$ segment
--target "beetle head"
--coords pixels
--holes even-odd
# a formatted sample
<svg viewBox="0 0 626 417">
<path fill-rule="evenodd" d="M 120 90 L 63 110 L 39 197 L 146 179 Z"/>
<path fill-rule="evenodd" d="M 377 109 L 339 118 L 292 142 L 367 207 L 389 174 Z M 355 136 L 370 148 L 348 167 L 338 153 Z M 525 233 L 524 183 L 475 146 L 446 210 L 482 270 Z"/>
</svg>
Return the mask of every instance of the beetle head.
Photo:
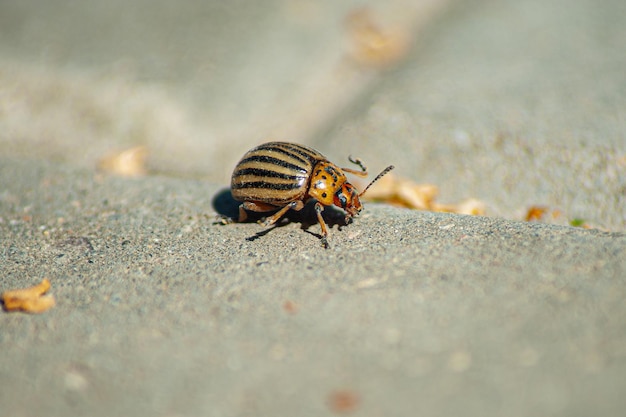
<svg viewBox="0 0 626 417">
<path fill-rule="evenodd" d="M 349 218 L 353 217 L 359 214 L 362 209 L 362 205 L 360 201 L 360 195 L 354 186 L 348 182 L 344 182 L 334 195 L 334 199 L 333 203 L 347 212 Z"/>
<path fill-rule="evenodd" d="M 348 182 L 343 170 L 326 161 L 322 161 L 316 165 L 312 174 L 311 185 L 309 191 L 309 195 L 325 206 L 334 204 L 347 212 L 346 221 L 359 214 L 363 207 L 361 203 L 360 198 L 369 188 L 372 184 L 394 168 L 393 166 L 389 166 L 384 170 L 373 180 L 368 185 L 360 194 L 353 185 Z"/>
<path fill-rule="evenodd" d="M 370 186 L 394 168 L 394 166 L 389 166 L 381 172 L 377 177 L 373 179 L 361 193 L 358 193 L 355 187 L 346 181 L 342 185 L 337 191 L 334 197 L 334 204 L 342 208 L 348 213 L 347 220 L 359 214 L 363 207 L 360 201 L 360 197 L 363 196 Z"/>
</svg>

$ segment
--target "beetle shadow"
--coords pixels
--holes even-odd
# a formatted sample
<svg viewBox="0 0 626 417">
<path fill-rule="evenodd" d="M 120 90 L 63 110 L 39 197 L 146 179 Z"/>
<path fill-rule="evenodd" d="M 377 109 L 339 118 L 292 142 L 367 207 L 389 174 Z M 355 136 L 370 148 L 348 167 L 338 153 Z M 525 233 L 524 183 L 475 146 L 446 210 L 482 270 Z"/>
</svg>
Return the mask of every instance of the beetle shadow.
<svg viewBox="0 0 626 417">
<path fill-rule="evenodd" d="M 234 221 L 238 220 L 239 206 L 241 203 L 235 200 L 232 196 L 230 188 L 223 188 L 213 197 L 212 201 L 212 205 L 214 209 L 218 214 L 219 217 L 230 219 Z"/>
<path fill-rule="evenodd" d="M 302 230 L 320 239 L 322 238 L 321 234 L 312 232 L 308 229 L 318 224 L 317 215 L 315 209 L 316 200 L 312 199 L 306 203 L 303 209 L 299 211 L 290 210 L 275 224 L 262 230 L 247 238 L 248 241 L 253 241 L 262 237 L 269 233 L 276 228 L 282 227 L 291 223 L 300 223 Z M 241 202 L 235 200 L 232 196 L 230 188 L 224 188 L 217 193 L 213 198 L 212 203 L 214 209 L 222 220 L 215 223 L 226 224 L 236 222 L 239 216 L 239 207 Z M 322 214 L 325 222 L 331 230 L 336 225 L 340 231 L 342 227 L 347 225 L 345 213 L 331 206 L 326 206 Z M 247 211 L 248 217 L 244 223 L 255 223 L 275 213 L 278 209 L 276 211 L 262 212 L 263 213 Z"/>
</svg>

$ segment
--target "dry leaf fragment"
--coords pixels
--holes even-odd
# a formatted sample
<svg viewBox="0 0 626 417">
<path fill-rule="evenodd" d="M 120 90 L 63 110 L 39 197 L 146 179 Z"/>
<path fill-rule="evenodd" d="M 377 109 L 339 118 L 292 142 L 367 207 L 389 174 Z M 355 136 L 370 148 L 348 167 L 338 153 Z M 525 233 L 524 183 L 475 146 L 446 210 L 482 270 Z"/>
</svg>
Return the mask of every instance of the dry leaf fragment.
<svg viewBox="0 0 626 417">
<path fill-rule="evenodd" d="M 576 217 L 571 219 L 563 218 L 563 213 L 558 209 L 547 206 L 539 206 L 535 205 L 528 208 L 524 219 L 528 222 L 555 223 L 561 218 L 560 224 L 566 224 L 573 227 L 578 227 L 586 229 L 590 229 L 607 230 L 599 226 L 590 224 L 585 219 Z"/>
<path fill-rule="evenodd" d="M 44 278 L 40 284 L 23 289 L 11 290 L 3 292 L 1 296 L 3 307 L 7 312 L 17 311 L 21 311 L 29 313 L 41 313 L 46 311 L 55 305 L 55 298 L 51 295 L 45 295 L 50 288 L 50 283 L 48 279 Z"/>
<path fill-rule="evenodd" d="M 413 181 L 395 176 L 392 172 L 383 177 L 369 189 L 365 196 L 368 200 L 382 201 L 393 205 L 424 210 L 428 210 L 431 206 L 438 193 L 437 186 L 430 184 L 415 184 Z"/>
<path fill-rule="evenodd" d="M 347 27 L 351 40 L 353 50 L 352 55 L 354 59 L 362 64 L 374 67 L 383 67 L 394 64 L 406 55 L 410 46 L 408 29 L 404 28 L 391 29 L 382 27 L 374 12 L 367 8 L 358 8 L 350 13 L 346 20 Z"/>
<path fill-rule="evenodd" d="M 413 209 L 473 215 L 483 215 L 485 212 L 485 204 L 477 199 L 469 199 L 457 204 L 442 204 L 435 202 L 438 192 L 438 187 L 432 184 L 417 184 L 412 180 L 398 177 L 391 173 L 372 186 L 366 195 L 367 199 L 372 200 L 379 201 L 398 206 Z"/>
<path fill-rule="evenodd" d="M 102 158 L 98 163 L 98 168 L 106 172 L 122 176 L 131 177 L 145 175 L 147 171 L 145 167 L 145 162 L 147 154 L 147 148 L 144 146 L 136 146 Z"/>
<path fill-rule="evenodd" d="M 351 390 L 346 389 L 342 390 L 338 390 L 331 392 L 329 396 L 328 401 L 329 408 L 333 411 L 337 413 L 347 413 L 357 410 L 360 400 L 360 399 L 357 393 Z"/>
<path fill-rule="evenodd" d="M 451 205 L 441 204 L 434 203 L 431 210 L 439 212 L 446 212 L 469 215 L 483 215 L 486 209 L 485 204 L 481 201 L 476 199 L 470 198 L 459 203 L 455 205 Z"/>
<path fill-rule="evenodd" d="M 288 300 L 283 303 L 283 307 L 284 311 L 292 315 L 297 313 L 299 309 L 298 305 L 294 302 L 290 300 Z"/>
<path fill-rule="evenodd" d="M 556 219 L 561 216 L 561 212 L 557 209 L 552 209 L 548 207 L 544 206 L 531 206 L 528 210 L 525 219 L 527 221 L 544 221 L 549 214 L 552 219 Z"/>
</svg>

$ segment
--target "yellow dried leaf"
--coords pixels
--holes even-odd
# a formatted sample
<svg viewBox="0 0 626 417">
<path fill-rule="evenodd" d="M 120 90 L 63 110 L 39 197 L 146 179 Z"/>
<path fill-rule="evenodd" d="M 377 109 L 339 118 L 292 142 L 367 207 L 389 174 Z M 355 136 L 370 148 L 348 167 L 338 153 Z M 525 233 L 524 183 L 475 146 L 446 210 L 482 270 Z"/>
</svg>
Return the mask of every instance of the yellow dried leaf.
<svg viewBox="0 0 626 417">
<path fill-rule="evenodd" d="M 526 221 L 544 221 L 548 215 L 553 219 L 558 219 L 561 215 L 560 210 L 556 209 L 552 209 L 548 207 L 544 206 L 531 206 L 527 211 L 525 218 Z"/>
<path fill-rule="evenodd" d="M 41 313 L 51 308 L 55 305 L 55 298 L 51 295 L 45 295 L 50 288 L 50 283 L 48 279 L 43 279 L 41 283 L 37 285 L 23 289 L 11 290 L 3 292 L 1 296 L 3 307 L 6 311 L 20 311 L 30 313 Z"/>
<path fill-rule="evenodd" d="M 384 67 L 395 63 L 406 55 L 410 45 L 407 28 L 401 28 L 391 29 L 382 27 L 379 20 L 371 10 L 366 8 L 358 8 L 350 13 L 346 20 L 346 24 L 350 37 L 352 49 L 352 55 L 355 60 L 362 64 L 375 67 Z"/>
<path fill-rule="evenodd" d="M 145 161 L 147 156 L 147 148 L 144 146 L 136 146 L 111 155 L 109 155 L 101 159 L 98 164 L 98 168 L 106 172 L 122 176 L 132 177 L 145 175 L 147 172 L 145 165 Z"/>
<path fill-rule="evenodd" d="M 380 201 L 393 205 L 413 209 L 473 215 L 483 215 L 485 212 L 485 204 L 477 199 L 468 199 L 458 204 L 440 204 L 435 201 L 439 191 L 437 186 L 432 184 L 419 184 L 409 179 L 398 177 L 391 173 L 382 178 L 370 188 L 364 197 L 369 200 Z"/>
</svg>

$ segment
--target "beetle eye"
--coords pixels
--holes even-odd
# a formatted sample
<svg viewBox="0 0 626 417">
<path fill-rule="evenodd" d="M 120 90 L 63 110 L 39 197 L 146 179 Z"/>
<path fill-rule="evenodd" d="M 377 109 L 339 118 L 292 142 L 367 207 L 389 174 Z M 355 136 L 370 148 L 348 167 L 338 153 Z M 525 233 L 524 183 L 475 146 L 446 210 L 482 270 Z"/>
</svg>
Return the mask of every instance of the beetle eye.
<svg viewBox="0 0 626 417">
<path fill-rule="evenodd" d="M 347 207 L 348 201 L 346 195 L 343 191 L 342 189 L 339 189 L 337 193 L 335 195 L 335 199 L 334 204 L 344 209 Z"/>
</svg>

